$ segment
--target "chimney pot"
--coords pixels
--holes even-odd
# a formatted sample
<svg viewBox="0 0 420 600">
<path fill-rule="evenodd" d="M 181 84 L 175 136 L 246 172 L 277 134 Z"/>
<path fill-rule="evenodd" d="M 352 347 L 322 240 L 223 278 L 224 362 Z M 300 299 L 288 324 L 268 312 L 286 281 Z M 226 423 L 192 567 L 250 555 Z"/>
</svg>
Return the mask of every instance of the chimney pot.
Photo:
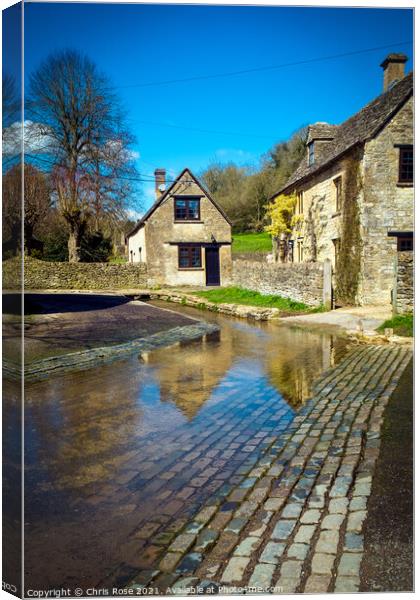
<svg viewBox="0 0 420 600">
<path fill-rule="evenodd" d="M 404 78 L 405 74 L 405 64 L 409 58 L 405 54 L 390 53 L 380 65 L 384 71 L 383 88 L 383 92 L 387 91 L 398 81 Z"/>
<path fill-rule="evenodd" d="M 165 186 L 166 174 L 166 170 L 162 168 L 158 168 L 154 170 L 155 180 L 155 191 L 156 199 L 158 199 L 162 194 L 164 190 Z"/>
</svg>

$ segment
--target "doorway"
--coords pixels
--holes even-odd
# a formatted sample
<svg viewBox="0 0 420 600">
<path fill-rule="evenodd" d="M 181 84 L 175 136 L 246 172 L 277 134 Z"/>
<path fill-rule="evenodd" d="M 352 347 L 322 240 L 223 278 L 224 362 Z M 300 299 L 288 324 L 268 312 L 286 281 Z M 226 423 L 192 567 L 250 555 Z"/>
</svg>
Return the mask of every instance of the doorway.
<svg viewBox="0 0 420 600">
<path fill-rule="evenodd" d="M 215 246 L 216 247 L 209 247 L 205 248 L 205 255 L 206 277 L 206 286 L 220 286 L 220 266 L 219 251 L 219 247 Z"/>
</svg>

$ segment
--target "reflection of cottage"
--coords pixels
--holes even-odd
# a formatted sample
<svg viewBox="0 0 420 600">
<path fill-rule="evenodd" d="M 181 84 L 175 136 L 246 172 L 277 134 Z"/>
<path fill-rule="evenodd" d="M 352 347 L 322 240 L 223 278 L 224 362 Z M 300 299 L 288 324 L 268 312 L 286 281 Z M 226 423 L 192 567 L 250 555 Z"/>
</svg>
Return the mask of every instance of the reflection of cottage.
<svg viewBox="0 0 420 600">
<path fill-rule="evenodd" d="M 341 269 L 347 269 L 346 277 L 353 278 L 354 300 L 363 304 L 389 304 L 394 280 L 394 264 L 397 251 L 413 250 L 413 73 L 404 77 L 404 65 L 408 58 L 400 54 L 390 54 L 381 65 L 384 71 L 384 84 L 383 93 L 357 113 L 339 126 L 317 123 L 309 127 L 307 142 L 307 155 L 279 193 L 287 194 L 296 193 L 295 226 L 291 239 L 291 258 L 295 262 L 331 260 L 337 276 L 338 257 L 341 252 Z M 352 261 L 357 264 L 352 274 Z M 345 250 L 349 259 L 344 261 Z"/>
<path fill-rule="evenodd" d="M 165 191 L 165 171 L 157 168 L 155 175 L 156 201 L 127 237 L 129 262 L 146 262 L 150 284 L 186 285 L 225 285 L 229 281 L 231 273 L 231 225 L 226 215 L 188 169 L 184 170 Z"/>
</svg>

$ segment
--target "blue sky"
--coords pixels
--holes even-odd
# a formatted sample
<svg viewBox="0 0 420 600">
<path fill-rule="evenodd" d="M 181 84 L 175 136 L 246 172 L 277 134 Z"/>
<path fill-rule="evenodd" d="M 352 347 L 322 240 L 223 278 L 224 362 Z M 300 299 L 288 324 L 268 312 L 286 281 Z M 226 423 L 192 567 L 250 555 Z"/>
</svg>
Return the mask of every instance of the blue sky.
<svg viewBox="0 0 420 600">
<path fill-rule="evenodd" d="M 406 69 L 412 70 L 412 44 L 396 45 L 413 39 L 413 17 L 410 9 L 351 9 L 224 6 L 68 4 L 25 3 L 25 68 L 28 76 L 49 53 L 65 48 L 75 48 L 87 54 L 108 75 L 118 92 L 128 113 L 129 123 L 137 139 L 138 171 L 149 176 L 156 167 L 165 167 L 172 177 L 188 166 L 197 173 L 213 161 L 257 165 L 261 155 L 275 143 L 287 138 L 302 125 L 317 121 L 340 123 L 382 92 L 382 71 L 378 66 L 389 51 L 404 52 L 411 58 Z M 297 62 L 384 46 L 390 47 L 361 54 L 227 77 L 157 85 L 137 85 Z M 143 204 L 146 209 L 153 198 L 153 185 L 143 184 Z"/>
</svg>

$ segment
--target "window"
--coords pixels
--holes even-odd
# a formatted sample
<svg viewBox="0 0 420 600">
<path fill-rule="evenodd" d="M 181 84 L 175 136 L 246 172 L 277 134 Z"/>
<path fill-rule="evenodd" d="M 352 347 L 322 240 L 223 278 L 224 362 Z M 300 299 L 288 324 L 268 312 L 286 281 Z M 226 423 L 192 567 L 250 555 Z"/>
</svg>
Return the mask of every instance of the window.
<svg viewBox="0 0 420 600">
<path fill-rule="evenodd" d="M 297 195 L 297 214 L 303 214 L 303 192 L 298 192 Z"/>
<path fill-rule="evenodd" d="M 341 239 L 339 238 L 337 238 L 332 240 L 334 247 L 334 264 L 337 265 L 341 248 Z"/>
<path fill-rule="evenodd" d="M 140 246 L 139 248 L 139 262 L 143 261 L 142 260 L 141 251 L 142 253 L 142 249 Z"/>
<path fill-rule="evenodd" d="M 399 163 L 399 183 L 413 183 L 413 146 L 400 146 Z"/>
<path fill-rule="evenodd" d="M 199 268 L 202 266 L 201 255 L 201 246 L 179 246 L 178 255 L 178 264 L 180 269 Z"/>
<path fill-rule="evenodd" d="M 397 242 L 397 251 L 413 251 L 413 237 L 398 237 Z"/>
<path fill-rule="evenodd" d="M 175 220 L 180 221 L 187 220 L 187 221 L 200 219 L 200 200 L 192 198 L 186 198 L 184 199 L 175 199 Z"/>
<path fill-rule="evenodd" d="M 335 191 L 336 212 L 340 212 L 342 207 L 342 178 L 341 176 L 334 179 Z"/>
<path fill-rule="evenodd" d="M 303 239 L 298 239 L 297 242 L 297 262 L 303 262 Z"/>
<path fill-rule="evenodd" d="M 308 146 L 308 164 L 310 165 L 314 164 L 315 160 L 315 151 L 314 142 L 310 142 L 310 143 Z"/>
</svg>

